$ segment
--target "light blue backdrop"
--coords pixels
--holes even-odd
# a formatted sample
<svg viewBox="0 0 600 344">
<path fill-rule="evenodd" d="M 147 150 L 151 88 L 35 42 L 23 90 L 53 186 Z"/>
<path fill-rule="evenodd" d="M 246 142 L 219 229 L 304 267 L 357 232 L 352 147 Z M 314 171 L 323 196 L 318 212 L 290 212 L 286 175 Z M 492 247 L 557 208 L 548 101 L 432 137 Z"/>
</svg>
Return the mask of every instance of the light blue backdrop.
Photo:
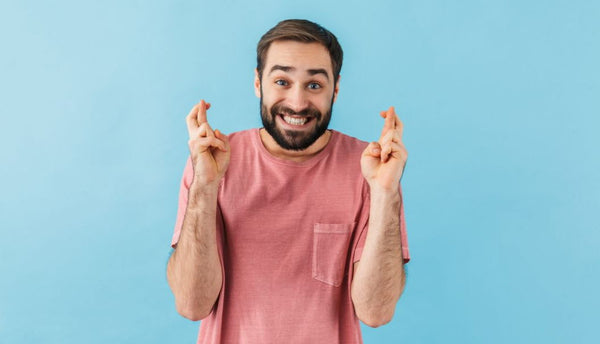
<svg viewBox="0 0 600 344">
<path fill-rule="evenodd" d="M 0 8 L 1 213 L 0 270 L 0 343 L 194 343 L 198 325 L 178 316 L 164 274 L 175 216 L 179 181 L 187 154 L 186 113 L 201 97 L 211 101 L 210 122 L 227 133 L 260 125 L 257 100 L 252 89 L 255 44 L 264 32 L 282 18 L 308 18 L 322 24 L 337 34 L 345 51 L 340 97 L 334 108 L 332 127 L 367 141 L 376 139 L 382 124 L 377 112 L 394 104 L 405 124 L 404 141 L 410 155 L 402 182 L 412 260 L 408 267 L 408 284 L 392 322 L 379 329 L 364 328 L 365 343 L 597 343 L 600 300 L 600 226 L 596 217 L 600 209 L 600 66 L 600 3 L 596 1 L 339 1 L 134 1 L 2 1 Z"/>
</svg>

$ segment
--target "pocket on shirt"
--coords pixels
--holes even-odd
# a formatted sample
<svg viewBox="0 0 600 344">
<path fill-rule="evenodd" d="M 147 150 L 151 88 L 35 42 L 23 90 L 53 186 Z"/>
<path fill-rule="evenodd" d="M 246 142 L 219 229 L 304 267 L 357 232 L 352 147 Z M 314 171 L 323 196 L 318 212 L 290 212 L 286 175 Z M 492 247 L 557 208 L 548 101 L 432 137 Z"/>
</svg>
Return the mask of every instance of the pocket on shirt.
<svg viewBox="0 0 600 344">
<path fill-rule="evenodd" d="M 314 228 L 312 266 L 312 277 L 322 282 L 336 287 L 340 286 L 344 278 L 345 272 L 345 268 L 349 253 L 349 247 L 352 231 L 354 224 L 333 224 L 315 223 Z"/>
</svg>

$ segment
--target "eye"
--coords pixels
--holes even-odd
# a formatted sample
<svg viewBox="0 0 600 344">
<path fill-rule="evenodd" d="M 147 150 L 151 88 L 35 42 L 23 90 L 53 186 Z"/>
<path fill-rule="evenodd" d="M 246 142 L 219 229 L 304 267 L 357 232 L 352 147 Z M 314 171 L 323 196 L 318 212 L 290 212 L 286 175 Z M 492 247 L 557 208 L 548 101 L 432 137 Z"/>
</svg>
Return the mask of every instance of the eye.
<svg viewBox="0 0 600 344">
<path fill-rule="evenodd" d="M 320 84 L 315 82 L 311 82 L 310 84 L 309 82 L 308 88 L 314 90 L 320 89 L 321 87 L 321 85 Z"/>
<path fill-rule="evenodd" d="M 286 86 L 288 85 L 287 81 L 286 81 L 282 79 L 279 79 L 275 81 L 275 85 L 276 84 L 280 86 Z"/>
</svg>

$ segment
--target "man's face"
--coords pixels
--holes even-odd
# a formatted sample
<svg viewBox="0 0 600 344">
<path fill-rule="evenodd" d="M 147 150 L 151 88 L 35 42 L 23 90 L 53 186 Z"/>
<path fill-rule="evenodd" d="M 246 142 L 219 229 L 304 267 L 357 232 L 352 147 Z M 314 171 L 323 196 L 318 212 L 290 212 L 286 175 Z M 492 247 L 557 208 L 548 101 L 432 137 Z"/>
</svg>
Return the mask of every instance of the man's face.
<svg viewBox="0 0 600 344">
<path fill-rule="evenodd" d="M 261 114 L 263 125 L 267 131 L 282 148 L 290 150 L 304 150 L 313 144 L 327 129 L 331 116 L 332 105 L 336 98 L 338 89 L 338 85 L 333 78 L 332 63 L 327 49 L 319 43 L 305 43 L 290 41 L 273 41 L 268 50 L 261 80 L 257 74 L 255 80 L 255 93 L 260 98 Z"/>
</svg>

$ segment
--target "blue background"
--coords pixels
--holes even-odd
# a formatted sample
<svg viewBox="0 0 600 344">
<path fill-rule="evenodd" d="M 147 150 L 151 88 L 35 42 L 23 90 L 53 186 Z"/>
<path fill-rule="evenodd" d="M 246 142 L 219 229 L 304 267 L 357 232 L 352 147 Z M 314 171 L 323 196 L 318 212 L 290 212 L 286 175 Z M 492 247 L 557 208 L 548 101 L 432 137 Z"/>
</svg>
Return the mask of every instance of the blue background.
<svg viewBox="0 0 600 344">
<path fill-rule="evenodd" d="M 226 133 L 260 125 L 257 100 L 252 87 L 256 43 L 264 32 L 284 18 L 307 18 L 322 24 L 338 36 L 345 51 L 341 88 L 331 127 L 365 140 L 376 140 L 383 122 L 377 112 L 394 104 L 405 125 L 404 142 L 410 154 L 402 182 L 412 260 L 408 267 L 408 283 L 392 323 L 377 329 L 363 327 L 365 343 L 597 343 L 600 300 L 600 226 L 596 216 L 600 209 L 600 139 L 598 133 L 600 109 L 600 3 L 596 1 L 352 1 L 336 2 L 314 1 L 135 1 L 3 1 L 0 6 L 0 162 L 0 221 L 0 343 L 195 343 L 198 325 L 178 316 L 164 275 L 176 212 L 179 182 L 188 152 L 184 116 L 201 97 L 213 102 L 208 120 Z"/>
</svg>

